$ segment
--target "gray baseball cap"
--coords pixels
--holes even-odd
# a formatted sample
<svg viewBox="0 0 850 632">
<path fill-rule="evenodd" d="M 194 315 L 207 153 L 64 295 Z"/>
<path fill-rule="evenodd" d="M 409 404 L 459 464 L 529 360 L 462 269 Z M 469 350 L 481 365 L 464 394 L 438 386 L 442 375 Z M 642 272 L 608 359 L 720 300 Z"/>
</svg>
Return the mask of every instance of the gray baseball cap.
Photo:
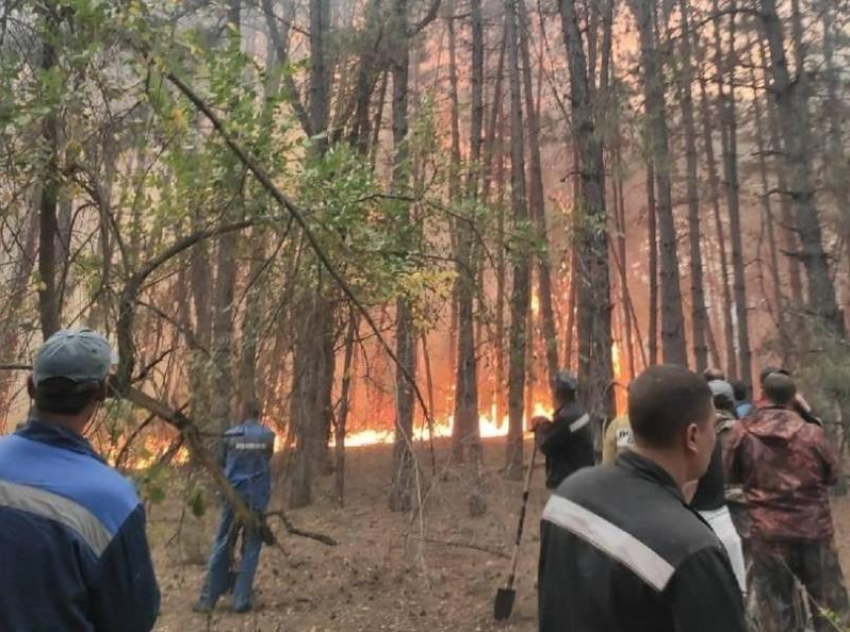
<svg viewBox="0 0 850 632">
<path fill-rule="evenodd" d="M 576 391 L 578 387 L 578 381 L 574 374 L 566 370 L 562 370 L 557 372 L 553 380 L 555 388 L 559 390 L 572 391 Z"/>
<path fill-rule="evenodd" d="M 64 329 L 52 334 L 36 354 L 33 369 L 33 382 L 36 387 L 44 381 L 53 378 L 64 378 L 78 384 L 99 382 L 107 376 L 111 367 L 117 363 L 117 356 L 106 339 L 99 334 L 89 329 L 70 330 Z"/>
<path fill-rule="evenodd" d="M 708 384 L 714 398 L 722 397 L 731 402 L 735 402 L 734 390 L 729 382 L 722 380 L 713 380 Z"/>
</svg>

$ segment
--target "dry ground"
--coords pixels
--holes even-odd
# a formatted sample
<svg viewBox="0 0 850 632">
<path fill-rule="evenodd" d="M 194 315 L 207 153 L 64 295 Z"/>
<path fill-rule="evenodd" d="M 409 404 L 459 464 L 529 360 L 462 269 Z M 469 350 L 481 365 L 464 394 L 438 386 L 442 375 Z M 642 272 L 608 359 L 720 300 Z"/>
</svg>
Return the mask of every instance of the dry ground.
<svg viewBox="0 0 850 632">
<path fill-rule="evenodd" d="M 522 484 L 505 480 L 499 471 L 504 455 L 504 440 L 485 441 L 487 515 L 471 519 L 466 508 L 467 485 L 453 471 L 439 477 L 429 496 L 422 520 L 389 512 L 386 501 L 391 448 L 380 445 L 348 451 L 346 508 L 340 509 L 329 499 L 331 477 L 321 479 L 313 507 L 289 513 L 296 525 L 329 534 L 341 543 L 334 549 L 300 537 L 281 536 L 282 550 L 265 547 L 255 585 L 258 607 L 252 615 L 231 614 L 224 602 L 210 618 L 189 611 L 203 577 L 202 559 L 206 556 L 218 513 L 213 507 L 201 521 L 183 514 L 178 490 L 169 494 L 167 502 L 150 509 L 150 530 L 163 596 L 162 612 L 156 632 L 233 631 L 270 632 L 439 632 L 536 631 L 536 565 L 539 545 L 538 522 L 546 496 L 541 468 L 536 469 L 527 525 L 519 562 L 516 605 L 509 624 L 499 626 L 492 621 L 492 602 L 496 589 L 504 582 L 510 561 L 495 554 L 441 543 L 452 542 L 480 546 L 509 554 L 516 523 Z M 845 569 L 850 561 L 850 501 L 843 499 L 835 503 L 838 540 Z M 446 443 L 437 443 L 437 462 L 444 459 Z M 429 462 L 426 454 L 421 455 L 422 464 Z"/>
</svg>

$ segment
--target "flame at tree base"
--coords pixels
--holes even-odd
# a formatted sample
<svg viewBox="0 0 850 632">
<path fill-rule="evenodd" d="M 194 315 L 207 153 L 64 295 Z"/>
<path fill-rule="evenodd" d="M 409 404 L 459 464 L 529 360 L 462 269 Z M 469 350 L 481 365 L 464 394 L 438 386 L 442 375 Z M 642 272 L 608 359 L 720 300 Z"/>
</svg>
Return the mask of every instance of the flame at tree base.
<svg viewBox="0 0 850 632">
<path fill-rule="evenodd" d="M 345 447 L 361 447 L 382 444 L 393 444 L 395 437 L 394 429 L 381 430 L 365 429 L 346 434 Z M 488 415 L 480 415 L 478 427 L 481 439 L 506 437 L 508 433 L 508 417 L 504 416 L 499 424 L 496 420 L 495 407 L 493 407 Z M 452 436 L 455 418 L 451 415 L 445 419 L 434 423 L 431 432 L 425 424 L 415 426 L 413 434 L 413 441 L 424 441 L 430 438 L 446 438 Z M 549 417 L 552 411 L 539 402 L 533 405 L 531 416 L 526 415 L 523 421 L 524 432 L 530 427 L 528 422 L 531 417 L 540 415 Z M 334 445 L 333 439 L 330 445 Z"/>
</svg>

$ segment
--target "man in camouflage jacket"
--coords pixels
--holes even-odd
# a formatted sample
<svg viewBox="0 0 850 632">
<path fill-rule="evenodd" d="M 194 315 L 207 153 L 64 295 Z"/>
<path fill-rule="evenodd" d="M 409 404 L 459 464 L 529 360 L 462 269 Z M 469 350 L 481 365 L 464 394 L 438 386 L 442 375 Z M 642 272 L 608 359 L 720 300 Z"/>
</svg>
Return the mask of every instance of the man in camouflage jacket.
<svg viewBox="0 0 850 632">
<path fill-rule="evenodd" d="M 842 622 L 847 621 L 848 599 L 834 545 L 834 531 L 827 489 L 837 483 L 839 472 L 838 459 L 821 426 L 805 422 L 797 413 L 789 409 L 796 395 L 796 387 L 791 376 L 777 373 L 767 377 L 763 384 L 765 400 L 757 410 L 731 428 L 726 442 L 724 460 L 727 482 L 742 484 L 749 512 L 754 589 L 758 595 L 761 624 L 766 632 L 791 632 L 805 629 L 805 609 L 794 606 L 801 585 L 809 599 L 808 607 L 815 619 L 818 632 L 835 629 L 826 619 L 834 615 Z"/>
</svg>

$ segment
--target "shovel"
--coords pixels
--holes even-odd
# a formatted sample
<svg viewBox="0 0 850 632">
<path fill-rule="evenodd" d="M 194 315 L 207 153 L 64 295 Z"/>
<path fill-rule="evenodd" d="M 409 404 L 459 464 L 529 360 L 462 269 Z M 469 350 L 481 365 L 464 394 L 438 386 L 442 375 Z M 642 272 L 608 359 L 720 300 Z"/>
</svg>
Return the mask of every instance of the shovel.
<svg viewBox="0 0 850 632">
<path fill-rule="evenodd" d="M 228 554 L 228 560 L 227 583 L 226 593 L 232 593 L 238 576 L 238 568 L 236 556 L 236 549 L 241 529 L 241 526 L 238 520 L 235 520 L 228 534 L 227 546 Z"/>
<path fill-rule="evenodd" d="M 522 502 L 511 565 L 506 587 L 498 589 L 494 604 L 494 617 L 496 621 L 506 621 L 511 614 L 515 600 L 516 592 L 513 587 L 524 525 L 531 481 L 537 449 L 537 442 L 535 441 L 525 478 L 523 491 Z"/>
</svg>

